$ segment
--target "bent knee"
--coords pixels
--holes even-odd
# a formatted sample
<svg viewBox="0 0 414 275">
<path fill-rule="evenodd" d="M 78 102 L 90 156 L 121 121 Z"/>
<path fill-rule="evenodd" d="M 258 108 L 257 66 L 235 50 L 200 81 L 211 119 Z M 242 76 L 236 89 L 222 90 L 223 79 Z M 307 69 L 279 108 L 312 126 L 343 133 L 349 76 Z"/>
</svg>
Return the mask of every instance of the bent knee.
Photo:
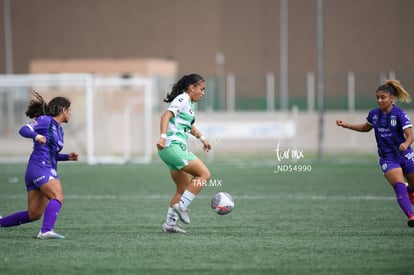
<svg viewBox="0 0 414 275">
<path fill-rule="evenodd" d="M 62 194 L 57 194 L 52 198 L 51 199 L 51 200 L 55 200 L 59 201 L 63 206 L 64 200 L 64 195 Z"/>
<path fill-rule="evenodd" d="M 60 202 L 63 206 L 64 200 L 64 198 L 63 193 L 59 198 L 55 198 L 59 201 L 60 201 Z"/>
<path fill-rule="evenodd" d="M 203 172 L 201 176 L 201 177 L 207 181 L 210 179 L 211 175 L 209 171 L 210 170 L 207 170 Z"/>
<path fill-rule="evenodd" d="M 39 211 L 37 210 L 35 211 L 30 211 L 28 212 L 29 218 L 31 221 L 35 221 L 40 219 L 42 217 L 43 213 L 43 211 Z"/>
</svg>

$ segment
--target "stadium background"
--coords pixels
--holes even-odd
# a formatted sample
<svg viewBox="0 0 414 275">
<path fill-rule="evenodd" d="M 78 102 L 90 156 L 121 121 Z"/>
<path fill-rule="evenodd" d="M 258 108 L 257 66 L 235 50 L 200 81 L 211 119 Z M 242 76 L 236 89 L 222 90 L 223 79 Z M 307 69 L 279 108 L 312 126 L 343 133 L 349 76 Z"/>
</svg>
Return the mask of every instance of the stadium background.
<svg viewBox="0 0 414 275">
<path fill-rule="evenodd" d="M 377 164 L 373 135 L 347 131 L 336 127 L 334 121 L 338 117 L 356 122 L 363 121 L 369 108 L 375 107 L 374 91 L 384 78 L 396 76 L 414 96 L 412 73 L 414 37 L 413 26 L 414 0 L 324 0 L 324 29 L 325 159 L 314 159 L 318 141 L 319 113 L 306 105 L 307 79 L 310 73 L 317 77 L 316 0 L 288 0 L 288 71 L 289 111 L 280 109 L 280 6 L 285 0 L 0 0 L 0 216 L 25 208 L 24 168 L 33 143 L 19 136 L 17 130 L 28 121 L 24 114 L 31 86 L 13 88 L 1 86 L 3 80 L 12 76 L 26 76 L 30 73 L 86 72 L 99 82 L 150 77 L 156 84 L 153 89 L 151 148 L 155 151 L 163 95 L 178 76 L 196 71 L 208 78 L 207 95 L 198 106 L 197 123 L 213 126 L 231 124 L 225 131 L 218 126 L 213 151 L 196 154 L 206 162 L 214 180 L 219 180 L 224 185 L 206 187 L 191 205 L 192 224 L 186 227 L 188 235 L 164 234 L 159 230 L 165 216 L 166 205 L 175 188 L 165 167 L 156 156 L 151 163 L 84 165 L 86 121 L 85 91 L 69 76 L 67 87 L 58 86 L 55 78 L 49 75 L 49 86 L 37 86 L 46 98 L 62 93 L 71 97 L 73 110 L 70 123 L 65 126 L 65 152 L 76 151 L 80 153 L 81 162 L 67 162 L 59 166 L 59 175 L 64 186 L 65 202 L 55 229 L 66 236 L 65 241 L 47 242 L 35 240 L 41 221 L 13 228 L 0 228 L 0 274 L 172 274 L 176 273 L 201 274 L 412 274 L 413 234 Z M 123 102 L 131 102 L 127 96 L 136 92 L 130 87 L 119 89 L 97 87 L 95 93 L 95 142 L 116 150 L 123 144 L 122 133 Z M 217 191 L 227 191 L 235 197 L 236 207 L 230 215 L 219 216 L 210 211 L 210 199 Z M 248 124 L 250 128 L 270 123 L 287 126 L 278 131 L 284 137 L 272 138 L 272 127 L 263 126 L 255 138 L 232 140 L 229 136 L 247 135 L 239 125 Z M 275 111 L 267 109 L 264 80 L 269 73 L 275 76 Z M 232 75 L 236 78 L 235 111 L 227 110 L 225 78 Z M 142 143 L 142 110 L 137 109 L 131 121 L 135 127 L 131 131 L 134 142 Z M 355 77 L 355 110 L 347 107 L 347 78 L 351 71 Z M 311 171 L 280 171 L 278 167 L 297 167 L 309 167 Z M 21 164 L 11 161 L 16 154 L 23 157 Z M 411 104 L 402 106 L 414 117 Z M 200 144 L 192 139 L 189 145 L 198 149 Z M 9 14 L 11 37 L 6 33 Z M 287 160 L 279 161 L 276 148 Z"/>
<path fill-rule="evenodd" d="M 317 79 L 317 1 L 288 0 L 288 112 L 281 110 L 280 93 L 281 65 L 281 23 L 280 14 L 282 1 L 270 0 L 223 0 L 201 1 L 177 0 L 104 1 L 94 0 L 57 1 L 51 0 L 3 0 L 0 10 L 3 19 L 10 16 L 10 25 L 0 28 L 0 56 L 0 73 L 9 74 L 72 72 L 83 72 L 127 78 L 136 75 L 161 79 L 157 84 L 158 103 L 154 106 L 153 139 L 157 137 L 158 116 L 163 107 L 161 99 L 175 79 L 183 74 L 194 72 L 204 75 L 208 80 L 209 94 L 199 105 L 199 121 L 242 121 L 248 119 L 281 121 L 287 118 L 292 120 L 292 107 L 298 107 L 295 139 L 283 143 L 309 151 L 318 150 L 318 105 L 315 99 L 315 109 L 309 112 L 307 104 L 307 78 L 310 73 Z M 357 122 L 364 120 L 368 109 L 375 106 L 374 91 L 384 78 L 395 77 L 401 81 L 410 93 L 414 88 L 413 71 L 414 51 L 413 16 L 414 2 L 407 0 L 372 0 L 356 1 L 329 0 L 324 2 L 323 20 L 324 101 L 325 120 L 324 125 L 324 145 L 327 151 L 362 151 L 376 154 L 371 134 L 344 133 L 335 127 L 334 119 L 341 118 Z M 234 75 L 237 81 L 234 108 L 237 113 L 228 112 L 225 80 L 228 75 Z M 267 112 L 265 77 L 270 73 L 275 77 L 275 112 Z M 19 139 L 11 135 L 10 125 L 5 125 L 7 114 L 6 93 L 2 92 L 0 101 L 2 112 L 1 135 L 9 139 Z M 347 76 L 351 71 L 355 77 L 355 108 L 349 111 L 347 100 Z M 266 142 L 253 142 L 242 149 L 248 151 L 262 150 L 273 151 L 278 142 L 274 140 Z M 240 143 L 219 141 L 217 151 L 233 149 L 240 152 Z M 156 65 L 139 69 L 138 62 L 148 62 Z M 71 70 L 64 66 L 65 62 L 74 62 Z M 49 67 L 43 64 L 55 61 L 55 66 Z M 128 60 L 137 66 L 124 66 Z M 413 105 L 403 105 L 409 111 Z M 108 66 L 103 66 L 98 62 L 107 62 Z M 7 26 L 11 34 L 7 36 Z M 116 61 L 122 65 L 115 66 Z"/>
</svg>

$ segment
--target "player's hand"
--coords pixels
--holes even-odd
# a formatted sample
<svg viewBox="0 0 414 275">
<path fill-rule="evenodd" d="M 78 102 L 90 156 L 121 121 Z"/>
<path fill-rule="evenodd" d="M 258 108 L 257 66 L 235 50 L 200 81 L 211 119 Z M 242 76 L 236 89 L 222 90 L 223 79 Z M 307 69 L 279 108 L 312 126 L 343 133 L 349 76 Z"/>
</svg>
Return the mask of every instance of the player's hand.
<svg viewBox="0 0 414 275">
<path fill-rule="evenodd" d="M 72 152 L 68 154 L 68 160 L 73 161 L 77 161 L 78 159 L 78 154 L 73 152 Z"/>
<path fill-rule="evenodd" d="M 157 149 L 160 150 L 164 149 L 166 140 L 165 138 L 160 138 L 156 145 Z"/>
<path fill-rule="evenodd" d="M 43 145 L 46 144 L 46 140 L 47 141 L 45 136 L 38 134 L 35 136 L 35 141 L 36 141 Z"/>
<path fill-rule="evenodd" d="M 405 143 L 401 143 L 403 144 L 400 144 L 399 149 L 400 151 L 404 151 L 408 149 L 408 147 Z"/>
<path fill-rule="evenodd" d="M 211 150 L 212 146 L 211 145 L 207 139 L 206 138 L 203 142 L 203 151 L 209 152 L 207 151 Z"/>
<path fill-rule="evenodd" d="M 346 128 L 348 124 L 349 123 L 344 122 L 346 121 L 340 120 L 336 120 L 337 127 L 338 126 L 342 126 L 340 127 Z"/>
</svg>

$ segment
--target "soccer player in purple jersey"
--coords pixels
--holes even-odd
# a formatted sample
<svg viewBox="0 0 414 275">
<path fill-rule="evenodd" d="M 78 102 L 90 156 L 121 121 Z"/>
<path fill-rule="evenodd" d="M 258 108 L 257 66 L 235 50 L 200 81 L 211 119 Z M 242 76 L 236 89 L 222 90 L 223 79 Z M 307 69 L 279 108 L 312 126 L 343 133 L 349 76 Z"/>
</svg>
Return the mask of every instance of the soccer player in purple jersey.
<svg viewBox="0 0 414 275">
<path fill-rule="evenodd" d="M 388 80 L 376 90 L 376 95 L 378 108 L 371 110 L 368 115 L 366 124 L 350 124 L 342 120 L 337 120 L 336 124 L 342 127 L 361 132 L 367 132 L 374 128 L 377 145 L 380 166 L 385 177 L 394 189 L 399 206 L 407 217 L 409 227 L 414 227 L 414 216 L 411 204 L 414 204 L 414 153 L 410 146 L 413 142 L 412 123 L 406 113 L 400 108 L 394 105 L 394 100 L 398 99 L 399 101 L 409 103 L 411 99 L 409 94 L 397 80 Z M 407 186 L 404 182 L 404 176 L 409 184 Z"/>
<path fill-rule="evenodd" d="M 78 160 L 78 153 L 60 154 L 64 141 L 64 134 L 61 124 L 69 122 L 71 115 L 70 102 L 67 98 L 61 97 L 55 97 L 47 104 L 38 93 L 33 92 L 34 99 L 31 100 L 25 114 L 30 118 L 34 119 L 28 124 L 22 127 L 19 132 L 21 136 L 33 139 L 34 143 L 33 151 L 29 159 L 25 175 L 25 182 L 28 195 L 28 210 L 20 211 L 0 219 L 0 227 L 9 227 L 16 226 L 34 221 L 39 219 L 43 216 L 43 223 L 40 231 L 37 237 L 40 239 L 65 239 L 62 235 L 55 233 L 53 229 L 64 199 L 61 183 L 57 171 L 57 162 L 70 160 L 74 161 Z"/>
</svg>

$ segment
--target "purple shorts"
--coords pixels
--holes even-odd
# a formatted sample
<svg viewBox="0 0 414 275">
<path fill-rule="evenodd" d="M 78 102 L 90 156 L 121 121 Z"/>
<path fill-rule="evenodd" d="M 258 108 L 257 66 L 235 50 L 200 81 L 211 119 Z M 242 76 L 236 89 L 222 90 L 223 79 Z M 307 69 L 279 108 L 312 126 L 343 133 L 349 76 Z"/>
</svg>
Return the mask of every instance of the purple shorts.
<svg viewBox="0 0 414 275">
<path fill-rule="evenodd" d="M 46 183 L 50 180 L 53 179 L 57 179 L 59 178 L 57 172 L 54 168 L 49 165 L 42 163 L 33 162 L 29 161 L 26 171 L 25 176 L 25 182 L 27 191 L 35 190 L 39 190 L 40 186 Z"/>
<path fill-rule="evenodd" d="M 409 174 L 414 173 L 414 154 L 413 152 L 409 152 L 404 155 L 403 155 L 396 157 L 392 157 L 380 158 L 379 161 L 380 166 L 384 174 L 393 169 L 397 168 L 401 168 L 403 172 L 403 174 Z"/>
</svg>

